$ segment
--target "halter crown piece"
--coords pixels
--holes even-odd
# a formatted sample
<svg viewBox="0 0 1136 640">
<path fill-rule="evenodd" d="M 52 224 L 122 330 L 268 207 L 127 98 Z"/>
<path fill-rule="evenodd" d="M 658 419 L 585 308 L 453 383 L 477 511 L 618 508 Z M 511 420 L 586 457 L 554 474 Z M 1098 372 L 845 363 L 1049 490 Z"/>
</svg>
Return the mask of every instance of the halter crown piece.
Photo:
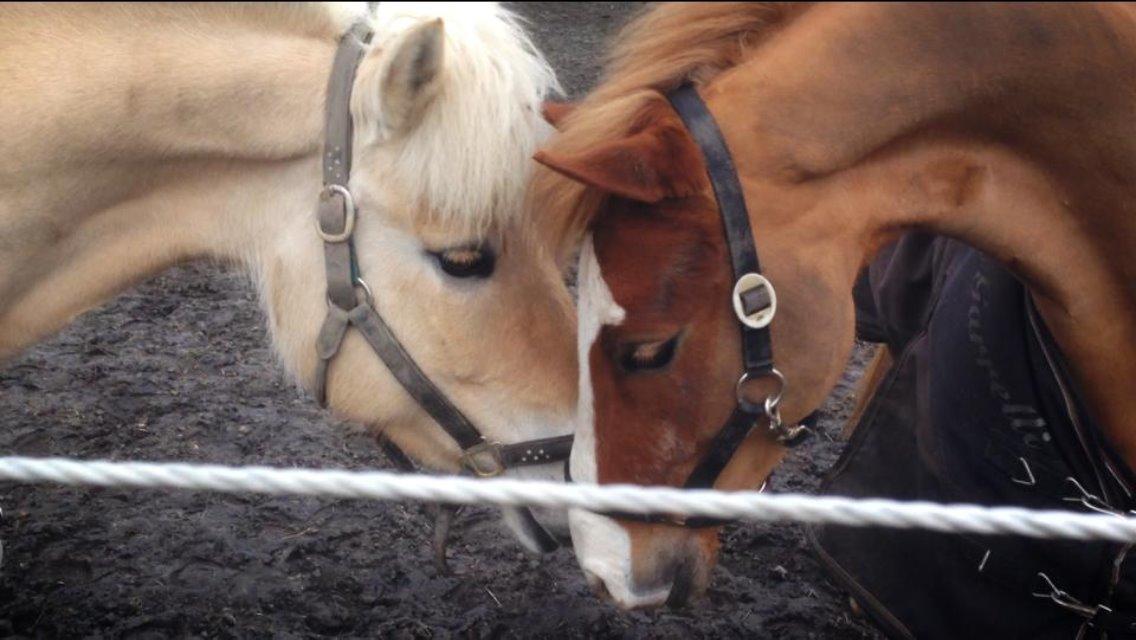
<svg viewBox="0 0 1136 640">
<path fill-rule="evenodd" d="M 361 276 L 353 242 L 357 211 L 349 186 L 352 156 L 353 124 L 349 109 L 351 92 L 358 65 L 374 32 L 365 21 L 353 25 L 341 39 L 334 59 L 327 90 L 324 146 L 322 155 L 323 183 L 317 210 L 316 230 L 324 245 L 328 311 L 316 342 L 318 362 L 315 374 L 315 394 L 321 406 L 326 406 L 328 369 L 349 327 L 356 328 L 405 390 L 417 403 L 462 448 L 461 461 L 464 470 L 479 477 L 501 476 L 511 466 L 545 464 L 567 460 L 571 449 L 572 435 L 504 445 L 486 440 L 472 423 L 424 373 L 374 307 L 374 293 Z M 555 549 L 557 543 L 526 508 L 519 510 L 529 531 L 545 550 Z M 384 444 L 397 464 L 407 470 L 413 470 L 413 463 L 390 441 Z"/>
</svg>

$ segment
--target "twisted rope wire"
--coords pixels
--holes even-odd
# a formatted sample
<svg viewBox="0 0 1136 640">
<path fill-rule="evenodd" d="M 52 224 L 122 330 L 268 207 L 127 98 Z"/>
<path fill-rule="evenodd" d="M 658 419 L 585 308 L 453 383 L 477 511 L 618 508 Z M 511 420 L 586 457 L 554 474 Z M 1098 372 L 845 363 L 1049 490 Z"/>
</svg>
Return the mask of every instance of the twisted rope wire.
<svg viewBox="0 0 1136 640">
<path fill-rule="evenodd" d="M 388 500 L 414 500 L 445 503 L 585 509 L 598 512 L 657 513 L 762 522 L 785 521 L 927 529 L 942 532 L 984 534 L 1011 534 L 1030 537 L 1136 542 L 1136 519 L 1117 515 L 1035 510 L 1013 507 L 992 507 L 792 494 L 774 494 L 616 485 L 587 485 L 499 478 L 488 479 L 379 472 L 127 462 L 85 461 L 57 458 L 0 457 L 0 480 L 109 487 L 164 488 Z"/>
</svg>

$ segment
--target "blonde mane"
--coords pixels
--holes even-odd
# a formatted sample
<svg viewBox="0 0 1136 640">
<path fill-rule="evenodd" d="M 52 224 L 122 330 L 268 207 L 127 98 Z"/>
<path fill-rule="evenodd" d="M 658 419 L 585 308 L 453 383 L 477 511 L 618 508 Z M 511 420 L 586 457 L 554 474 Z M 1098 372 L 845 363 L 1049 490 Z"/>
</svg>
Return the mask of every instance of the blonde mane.
<svg viewBox="0 0 1136 640">
<path fill-rule="evenodd" d="M 642 13 L 617 34 L 600 83 L 559 125 L 561 132 L 549 146 L 558 153 L 570 154 L 583 151 L 624 135 L 640 126 L 646 109 L 658 95 L 689 81 L 704 83 L 722 71 L 739 64 L 756 45 L 794 13 L 798 5 L 779 3 L 695 3 L 662 3 Z M 542 167 L 534 177 L 531 194 L 540 205 L 537 209 L 541 233 L 562 258 L 574 247 L 595 211 L 603 205 L 604 195 Z"/>
<path fill-rule="evenodd" d="M 541 117 L 540 106 L 549 95 L 561 91 L 554 72 L 523 29 L 519 17 L 494 3 L 379 3 L 373 46 L 380 47 L 403 31 L 427 19 L 443 19 L 445 42 L 442 89 L 412 133 L 383 146 L 383 169 L 393 183 L 406 190 L 417 208 L 449 228 L 481 233 L 496 223 L 518 222 L 523 213 L 523 199 L 532 169 L 531 155 L 551 130 Z M 366 115 L 379 113 L 379 109 L 366 103 L 380 99 L 381 88 L 358 87 L 352 105 L 357 131 L 374 136 L 383 124 Z"/>
</svg>

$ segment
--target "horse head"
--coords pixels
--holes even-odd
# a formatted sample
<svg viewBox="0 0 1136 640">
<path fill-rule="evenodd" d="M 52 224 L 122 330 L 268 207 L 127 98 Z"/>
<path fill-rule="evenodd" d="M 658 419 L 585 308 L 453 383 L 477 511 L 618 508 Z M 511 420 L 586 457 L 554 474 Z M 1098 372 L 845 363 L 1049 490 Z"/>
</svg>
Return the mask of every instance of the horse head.
<svg viewBox="0 0 1136 640">
<path fill-rule="evenodd" d="M 327 359 L 326 380 L 311 374 L 318 368 L 313 347 L 328 307 L 322 249 L 311 223 L 283 237 L 267 277 L 271 328 L 287 362 L 308 385 L 326 389 L 326 403 L 340 416 L 375 427 L 417 461 L 435 469 L 456 471 L 465 467 L 462 447 L 429 412 L 434 401 L 413 397 L 391 372 L 410 361 L 488 444 L 501 445 L 570 434 L 575 403 L 574 314 L 567 287 L 555 262 L 530 231 L 525 195 L 532 151 L 551 129 L 540 114 L 542 100 L 555 86 L 554 74 L 509 13 L 497 7 L 382 4 L 371 45 L 359 61 L 350 100 L 354 150 L 349 189 L 355 210 L 351 242 L 360 294 L 395 335 L 410 358 L 396 365 L 380 360 L 358 332 L 347 330 L 334 358 Z M 532 477 L 559 478 L 562 466 L 549 463 L 507 471 Z"/>
</svg>

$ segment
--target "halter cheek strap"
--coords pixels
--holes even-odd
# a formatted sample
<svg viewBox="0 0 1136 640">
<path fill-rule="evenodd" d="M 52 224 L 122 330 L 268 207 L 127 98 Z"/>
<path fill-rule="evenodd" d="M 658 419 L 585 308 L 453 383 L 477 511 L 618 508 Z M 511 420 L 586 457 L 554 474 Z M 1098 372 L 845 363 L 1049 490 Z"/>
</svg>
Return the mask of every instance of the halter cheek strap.
<svg viewBox="0 0 1136 640">
<path fill-rule="evenodd" d="M 776 294 L 771 284 L 762 275 L 744 196 L 732 158 L 714 119 L 693 86 L 688 84 L 669 94 L 667 98 L 700 148 L 720 212 L 735 281 L 733 296 L 734 307 L 740 323 L 744 372 L 753 379 L 768 375 L 774 371 L 772 346 L 768 328 L 776 309 Z"/>
<path fill-rule="evenodd" d="M 776 313 L 777 299 L 773 286 L 762 274 L 745 199 L 734 163 L 716 122 L 692 84 L 686 84 L 667 95 L 668 100 L 701 150 L 722 220 L 735 281 L 731 299 L 741 332 L 743 372 L 735 388 L 736 404 L 731 414 L 712 440 L 706 454 L 695 467 L 685 483 L 683 488 L 711 488 L 760 420 L 767 420 L 771 433 L 779 443 L 791 448 L 803 441 L 816 422 L 816 411 L 794 426 L 783 424 L 779 409 L 785 386 L 785 378 L 775 367 L 769 325 Z M 681 519 L 665 515 L 645 516 L 638 514 L 608 513 L 614 517 L 641 522 L 664 523 L 693 528 L 723 525 L 724 521 L 707 518 Z M 772 381 L 775 386 L 760 402 L 754 403 L 745 393 L 748 384 L 762 379 Z"/>
<path fill-rule="evenodd" d="M 683 488 L 711 488 L 760 420 L 767 419 L 771 433 L 783 446 L 792 447 L 803 441 L 815 424 L 818 412 L 812 413 L 796 425 L 785 425 L 781 419 L 779 409 L 785 386 L 784 376 L 775 368 L 769 326 L 776 312 L 776 293 L 772 285 L 760 272 L 760 265 L 743 192 L 729 151 L 713 117 L 693 86 L 687 83 L 666 96 L 701 150 L 723 223 L 735 282 L 731 297 L 741 330 L 743 372 L 735 388 L 736 404 L 730 415 L 712 440 L 707 452 L 687 478 Z M 639 522 L 668 524 L 690 528 L 721 526 L 727 521 L 710 518 L 682 518 L 666 515 L 650 515 L 616 512 L 606 512 L 611 517 Z M 754 403 L 745 395 L 747 383 L 762 379 L 772 380 L 776 387 L 759 403 Z M 565 463 L 565 478 L 570 481 L 569 468 Z"/>
<path fill-rule="evenodd" d="M 666 96 L 700 149 L 721 215 L 735 281 L 731 301 L 740 325 L 744 371 L 736 387 L 737 407 L 716 440 L 710 456 L 695 472 L 707 478 L 718 464 L 708 462 L 722 445 L 736 448 L 748 433 L 735 425 L 743 423 L 746 415 L 763 416 L 769 420 L 770 429 L 781 443 L 791 447 L 799 443 L 808 431 L 799 425 L 790 427 L 781 421 L 779 409 L 786 380 L 775 367 L 769 326 L 776 312 L 777 300 L 775 288 L 762 274 L 747 207 L 736 169 L 724 139 L 712 115 L 694 86 L 687 83 Z M 776 386 L 759 405 L 746 398 L 745 385 L 763 378 L 772 380 Z"/>
</svg>

